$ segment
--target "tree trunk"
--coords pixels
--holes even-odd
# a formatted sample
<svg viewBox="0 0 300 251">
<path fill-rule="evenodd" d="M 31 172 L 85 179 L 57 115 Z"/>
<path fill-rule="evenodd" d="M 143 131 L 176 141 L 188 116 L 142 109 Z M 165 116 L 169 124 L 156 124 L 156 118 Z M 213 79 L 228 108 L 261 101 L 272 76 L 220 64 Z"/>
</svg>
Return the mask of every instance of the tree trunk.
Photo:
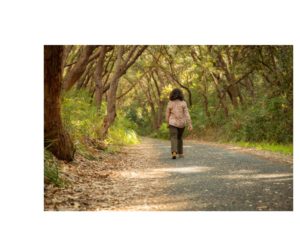
<svg viewBox="0 0 300 251">
<path fill-rule="evenodd" d="M 114 121 L 116 117 L 116 94 L 119 81 L 119 78 L 117 78 L 111 82 L 110 88 L 108 92 L 107 99 L 107 114 L 104 119 L 102 129 L 100 133 L 100 139 L 104 139 L 106 137 L 109 128 Z"/>
<path fill-rule="evenodd" d="M 218 97 L 221 105 L 224 111 L 225 116 L 228 117 L 229 114 L 228 109 L 226 105 L 226 103 L 224 99 L 225 99 L 225 94 L 224 92 L 223 94 L 219 88 L 219 77 L 214 74 L 215 73 L 210 72 L 211 77 L 212 75 L 214 86 L 215 84 L 215 88 L 217 92 Z"/>
<path fill-rule="evenodd" d="M 58 159 L 69 161 L 73 160 L 75 151 L 74 146 L 69 135 L 66 130 L 64 130 L 61 118 L 60 109 L 61 104 L 60 101 L 61 86 L 62 70 L 62 66 L 63 46 L 45 46 L 44 49 L 44 139 L 45 147 L 51 151 Z"/>
<path fill-rule="evenodd" d="M 203 98 L 203 102 L 202 100 L 203 104 L 205 113 L 207 118 L 210 120 L 211 117 L 210 114 L 208 107 L 208 105 L 209 105 L 207 96 L 205 94 L 201 94 Z"/>
<path fill-rule="evenodd" d="M 116 116 L 116 96 L 119 80 L 122 74 L 122 57 L 124 53 L 124 46 L 120 46 L 118 49 L 118 53 L 117 57 L 116 68 L 112 81 L 111 81 L 107 96 L 107 114 L 104 119 L 102 129 L 100 133 L 100 138 L 103 139 L 106 137 L 109 128 L 114 121 Z"/>
<path fill-rule="evenodd" d="M 63 81 L 63 89 L 66 91 L 70 90 L 71 88 L 81 76 L 84 72 L 88 63 L 89 63 L 89 58 L 93 51 L 97 46 L 86 46 L 84 47 L 79 59 L 73 68 L 68 72 Z"/>
<path fill-rule="evenodd" d="M 162 79 L 157 70 L 156 69 L 151 75 L 155 85 L 158 98 L 157 103 L 158 106 L 157 111 L 156 125 L 156 129 L 159 129 L 163 121 L 163 111 L 165 102 L 162 99 L 161 91 L 161 87 L 162 87 L 164 83 Z M 159 81 L 157 81 L 155 77 L 154 72 L 157 76 Z M 157 83 L 160 82 L 160 85 Z"/>
<path fill-rule="evenodd" d="M 96 106 L 99 110 L 101 107 L 103 91 L 103 83 L 102 78 L 103 76 L 104 64 L 106 52 L 106 46 L 102 46 L 100 50 L 100 52 L 94 75 L 95 80 L 96 84 L 95 89 L 95 98 Z"/>
<path fill-rule="evenodd" d="M 88 74 L 81 87 L 82 88 L 87 88 L 88 85 L 92 77 L 92 74 Z"/>
<path fill-rule="evenodd" d="M 92 62 L 90 63 L 86 66 L 86 68 L 84 72 L 78 81 L 77 80 L 76 89 L 78 90 L 82 88 L 85 88 L 87 83 L 85 82 L 89 80 L 91 76 L 94 72 L 95 70 L 94 63 Z"/>
<path fill-rule="evenodd" d="M 153 130 L 159 129 L 157 127 L 157 116 L 154 105 L 153 103 L 148 104 L 150 105 L 151 113 L 152 122 L 152 126 Z"/>
<path fill-rule="evenodd" d="M 233 106 L 236 108 L 238 107 L 238 101 L 237 96 L 238 98 L 238 92 L 237 88 L 235 84 L 231 84 L 230 82 L 230 86 L 227 88 L 227 92 L 231 100 Z"/>
<path fill-rule="evenodd" d="M 109 86 L 107 97 L 107 114 L 104 119 L 102 128 L 100 132 L 100 138 L 103 139 L 106 137 L 109 127 L 111 126 L 115 119 L 116 115 L 116 107 L 117 95 L 116 97 L 119 82 L 119 80 L 123 74 L 124 75 L 130 66 L 134 64 L 134 63 L 147 47 L 148 46 L 142 46 L 139 50 L 137 46 L 132 47 L 132 48 L 127 56 L 125 60 L 123 60 L 123 56 L 125 52 L 125 46 L 119 46 L 117 50 L 117 57 L 114 74 L 110 83 Z"/>
<path fill-rule="evenodd" d="M 62 61 L 62 72 L 64 69 L 64 67 L 69 54 L 72 49 L 73 46 L 71 45 L 65 45 L 67 46 L 62 46 L 64 47 Z"/>
<path fill-rule="evenodd" d="M 247 88 L 250 93 L 251 97 L 254 98 L 255 96 L 254 87 L 253 80 L 252 82 L 251 78 L 247 78 L 246 81 Z"/>
<path fill-rule="evenodd" d="M 238 103 L 238 98 L 239 94 L 235 77 L 235 75 L 229 70 L 230 66 L 228 64 L 230 63 L 226 63 L 221 53 L 219 52 L 218 56 L 218 60 L 219 64 L 223 70 L 225 74 L 225 76 L 229 84 L 226 88 L 226 92 L 227 92 L 234 107 L 235 108 L 237 108 L 239 104 Z M 227 54 L 228 55 L 228 59 L 230 60 L 230 56 Z M 228 51 L 227 52 L 228 54 Z"/>
<path fill-rule="evenodd" d="M 163 101 L 159 101 L 157 113 L 157 118 L 156 127 L 158 130 L 161 126 L 163 122 L 164 116 L 163 118 L 164 112 L 163 107 L 164 109 L 164 103 Z"/>
</svg>

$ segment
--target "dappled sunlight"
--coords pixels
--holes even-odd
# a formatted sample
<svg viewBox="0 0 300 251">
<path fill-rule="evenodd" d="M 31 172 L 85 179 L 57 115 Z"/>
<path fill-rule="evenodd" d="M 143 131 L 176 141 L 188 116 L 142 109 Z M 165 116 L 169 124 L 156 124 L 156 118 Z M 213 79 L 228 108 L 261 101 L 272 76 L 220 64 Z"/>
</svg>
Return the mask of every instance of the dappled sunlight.
<svg viewBox="0 0 300 251">
<path fill-rule="evenodd" d="M 234 179 L 268 179 L 285 178 L 291 178 L 294 176 L 290 173 L 278 173 L 280 174 L 272 173 L 268 173 L 270 174 L 264 173 L 266 174 L 235 174 L 223 175 L 219 176 L 220 178 L 236 180 Z"/>
<path fill-rule="evenodd" d="M 253 178 L 259 179 L 264 178 L 279 178 L 288 177 L 292 177 L 292 174 L 290 173 L 284 173 L 276 174 L 272 173 L 274 174 L 270 173 L 272 174 L 261 174 L 253 175 Z"/>
<path fill-rule="evenodd" d="M 175 202 L 177 201 L 167 203 L 159 198 L 157 198 L 158 202 L 160 199 L 160 203 L 156 204 L 155 204 L 152 202 L 148 203 L 150 204 L 144 203 L 143 203 L 135 205 L 130 205 L 130 206 L 118 209 L 118 210 L 122 211 L 126 210 L 133 211 L 140 211 L 140 210 L 144 211 L 151 210 L 151 211 L 156 210 L 162 211 L 164 210 L 168 211 L 173 210 L 183 210 L 188 206 L 188 202 L 187 201 L 183 201 Z"/>
<path fill-rule="evenodd" d="M 123 177 L 136 179 L 157 178 L 164 178 L 169 176 L 173 173 L 189 174 L 190 173 L 200 173 L 207 172 L 213 169 L 213 167 L 201 166 L 188 166 L 186 167 L 174 167 L 168 168 L 170 167 L 162 168 L 156 168 L 148 170 L 143 169 L 145 170 L 137 171 L 139 170 L 131 171 L 124 171 L 120 173 Z"/>
<path fill-rule="evenodd" d="M 133 179 L 143 179 L 160 178 L 164 178 L 169 176 L 169 174 L 165 172 L 152 170 L 150 171 L 143 170 L 141 171 L 136 170 L 134 171 L 124 171 L 120 173 L 122 177 Z"/>
<path fill-rule="evenodd" d="M 139 146 L 138 149 L 153 149 L 153 147 L 151 146 Z M 170 146 L 167 146 L 161 145 L 159 146 L 155 146 L 156 149 L 165 148 L 170 148 Z"/>
<path fill-rule="evenodd" d="M 209 171 L 213 169 L 213 167 L 201 166 L 189 166 L 185 167 L 181 167 L 163 168 L 155 169 L 155 170 L 160 172 L 183 173 L 200 173 Z"/>
<path fill-rule="evenodd" d="M 133 201 L 131 201 L 130 205 L 126 205 L 117 209 L 119 211 L 141 211 L 139 210 L 145 211 L 150 210 L 148 211 L 153 211 L 157 210 L 162 211 L 178 211 L 185 210 L 191 206 L 191 202 L 187 200 L 186 196 L 180 196 L 171 198 L 166 195 L 156 195 L 153 197 L 140 199 L 136 199 Z M 202 208 L 204 209 L 207 205 L 207 203 L 198 203 L 197 208 L 198 206 L 198 210 Z"/>
<path fill-rule="evenodd" d="M 170 149 L 170 145 L 164 145 L 161 144 L 153 146 L 156 148 L 155 149 L 167 148 Z M 144 146 L 139 146 L 138 149 L 153 149 L 153 147 L 152 145 L 146 146 L 148 145 L 142 145 Z M 190 148 L 193 146 L 184 146 L 184 150 L 186 148 Z"/>
</svg>

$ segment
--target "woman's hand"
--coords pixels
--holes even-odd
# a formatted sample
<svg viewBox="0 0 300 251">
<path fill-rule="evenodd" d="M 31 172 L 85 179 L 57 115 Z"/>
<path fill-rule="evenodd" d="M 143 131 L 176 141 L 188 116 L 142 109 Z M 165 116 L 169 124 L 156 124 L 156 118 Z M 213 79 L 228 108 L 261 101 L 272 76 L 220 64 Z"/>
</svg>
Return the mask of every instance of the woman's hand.
<svg viewBox="0 0 300 251">
<path fill-rule="evenodd" d="M 188 131 L 192 131 L 193 129 L 192 125 L 188 125 Z"/>
</svg>

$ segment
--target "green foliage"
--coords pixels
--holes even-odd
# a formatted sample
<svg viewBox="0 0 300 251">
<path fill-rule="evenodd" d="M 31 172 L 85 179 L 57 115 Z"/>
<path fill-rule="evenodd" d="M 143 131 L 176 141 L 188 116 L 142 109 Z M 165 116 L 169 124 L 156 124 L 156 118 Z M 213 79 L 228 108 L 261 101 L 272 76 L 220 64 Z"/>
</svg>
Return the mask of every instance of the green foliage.
<svg viewBox="0 0 300 251">
<path fill-rule="evenodd" d="M 292 127 L 291 114 L 287 114 L 284 108 L 285 100 L 279 97 L 276 97 L 271 99 L 267 99 L 263 98 L 255 104 L 251 105 L 251 106 L 238 109 L 232 111 L 230 116 L 223 127 L 223 131 L 224 139 L 232 141 L 241 141 L 260 142 L 264 141 L 268 142 L 287 143 L 292 142 Z"/>
<path fill-rule="evenodd" d="M 168 139 L 169 131 L 165 123 L 157 130 L 153 131 L 158 118 L 160 101 L 167 102 L 170 91 L 180 84 L 184 86 L 183 90 L 186 100 L 188 99 L 186 88 L 190 90 L 193 104 L 190 109 L 194 130 L 190 134 L 186 129 L 184 134 L 201 137 L 210 140 L 220 140 L 240 142 L 271 142 L 283 144 L 290 144 L 293 140 L 293 46 L 287 46 L 165 46 L 149 46 L 139 59 L 126 73 L 127 77 L 120 80 L 124 88 L 120 93 L 134 86 L 128 94 L 118 101 L 117 117 L 108 134 L 107 140 L 113 152 L 117 145 L 138 143 L 136 132 L 140 135 L 150 135 L 154 137 Z M 87 152 L 81 139 L 85 137 L 96 139 L 101 128 L 106 106 L 104 101 L 99 112 L 91 100 L 90 92 L 72 90 L 63 97 L 63 107 L 62 111 L 64 123 L 74 140 L 77 147 L 83 154 Z M 78 53 L 79 47 L 74 47 L 67 60 L 70 64 Z M 228 117 L 224 111 L 225 107 L 228 112 Z"/>
<path fill-rule="evenodd" d="M 150 134 L 151 137 L 165 139 L 169 139 L 169 129 L 166 123 L 163 123 L 158 130 Z"/>
<path fill-rule="evenodd" d="M 260 150 L 267 150 L 269 151 L 282 153 L 288 155 L 292 155 L 293 153 L 293 145 L 291 144 L 285 144 L 287 145 L 280 144 L 261 142 L 262 143 L 249 142 L 245 142 L 241 141 L 239 142 L 234 142 L 238 145 L 244 147 L 248 147 L 253 148 L 253 147 Z"/>
<path fill-rule="evenodd" d="M 193 124 L 193 128 L 195 133 L 199 135 L 202 133 L 206 126 L 208 126 L 210 122 L 208 118 L 205 115 L 203 109 L 200 105 L 194 105 L 190 110 L 190 114 Z"/>
<path fill-rule="evenodd" d="M 76 147 L 80 154 L 89 159 L 93 159 L 94 158 L 86 147 L 84 140 L 87 139 L 98 139 L 106 109 L 106 104 L 104 101 L 100 110 L 98 110 L 92 101 L 89 92 L 84 90 L 76 91 L 78 90 L 72 90 L 63 97 L 62 108 L 62 117 L 65 126 L 72 136 Z M 119 145 L 135 144 L 139 142 L 138 137 L 135 131 L 137 127 L 137 125 L 128 119 L 122 111 L 118 111 L 118 114 L 114 123 L 109 130 L 107 138 L 105 141 L 110 145 Z M 116 148 L 109 146 L 110 150 Z"/>
<path fill-rule="evenodd" d="M 127 120 L 132 121 L 132 122 L 135 126 L 134 130 L 140 135 L 146 136 L 147 135 L 151 134 L 153 130 L 152 129 L 152 124 L 150 116 L 149 118 L 149 113 L 142 108 L 146 108 L 144 107 L 140 107 L 142 106 L 136 103 L 134 101 L 130 106 L 126 108 L 126 111 L 124 111 L 125 116 Z"/>
<path fill-rule="evenodd" d="M 121 128 L 117 126 L 113 126 L 113 127 L 109 129 L 109 134 L 107 138 L 107 143 L 117 145 L 122 145 L 137 144 L 139 141 L 138 137 L 135 131 L 131 129 L 129 129 Z"/>
<path fill-rule="evenodd" d="M 98 112 L 95 105 L 91 102 L 91 98 L 89 92 L 84 90 L 76 91 L 78 90 L 72 90 L 67 92 L 63 98 L 62 105 L 62 115 L 63 121 L 65 126 L 74 139 L 79 139 L 83 137 L 93 138 L 97 138 L 97 134 L 100 129 L 102 124 L 103 116 L 105 109 L 105 102 L 101 108 Z"/>
<path fill-rule="evenodd" d="M 124 113 L 120 110 L 118 114 L 114 123 L 109 129 L 109 131 L 108 136 L 106 140 L 108 144 L 115 145 L 124 145 L 137 144 L 139 141 L 138 137 L 135 131 L 137 127 L 137 125 L 133 122 L 127 118 L 126 118 Z"/>
<path fill-rule="evenodd" d="M 60 187 L 64 185 L 64 181 L 59 177 L 59 164 L 57 160 L 50 151 L 49 151 L 45 149 L 44 154 L 44 174 L 45 180 L 50 182 Z"/>
</svg>

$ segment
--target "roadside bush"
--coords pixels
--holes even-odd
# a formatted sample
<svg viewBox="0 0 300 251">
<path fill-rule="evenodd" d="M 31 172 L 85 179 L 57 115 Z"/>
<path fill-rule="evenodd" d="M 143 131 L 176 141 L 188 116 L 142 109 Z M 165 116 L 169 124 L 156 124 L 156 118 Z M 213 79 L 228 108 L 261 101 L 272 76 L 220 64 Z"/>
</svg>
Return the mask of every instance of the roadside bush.
<svg viewBox="0 0 300 251">
<path fill-rule="evenodd" d="M 205 115 L 202 107 L 196 105 L 192 107 L 190 111 L 190 115 L 191 117 L 194 130 L 198 135 L 202 135 L 201 134 L 205 128 L 209 125 L 209 121 L 207 117 Z"/>
<path fill-rule="evenodd" d="M 98 111 L 96 107 L 91 100 L 89 92 L 82 90 L 78 91 L 76 90 L 72 90 L 63 97 L 62 108 L 62 117 L 65 126 L 71 135 L 78 150 L 85 153 L 83 140 L 87 138 L 92 139 L 97 139 L 102 126 L 103 119 L 106 112 L 106 103 L 102 102 L 101 109 Z M 131 121 L 120 111 L 119 112 L 114 123 L 109 130 L 107 138 L 105 143 L 119 145 L 134 144 L 138 143 L 138 137 L 135 131 L 137 127 L 135 123 Z"/>
<path fill-rule="evenodd" d="M 166 123 L 165 122 L 163 123 L 162 124 L 159 129 L 151 134 L 150 135 L 151 137 L 165 139 L 169 139 L 169 128 L 168 128 Z"/>
<path fill-rule="evenodd" d="M 284 99 L 278 98 L 279 97 L 267 100 L 261 100 L 257 103 L 243 109 L 237 109 L 232 111 L 229 118 L 223 126 L 223 131 L 224 139 L 231 141 L 239 141 L 260 142 L 267 141 L 265 142 L 288 143 L 292 142 L 292 120 L 291 122 L 292 115 L 285 112 L 284 107 Z"/>
<path fill-rule="evenodd" d="M 102 123 L 104 111 L 106 110 L 106 104 L 103 102 L 101 109 L 98 112 L 95 105 L 91 102 L 91 98 L 89 92 L 82 90 L 78 91 L 72 90 L 65 94 L 62 100 L 62 116 L 64 125 L 73 138 L 79 139 L 83 137 L 93 138 L 97 138 L 97 133 L 100 130 Z"/>
</svg>

